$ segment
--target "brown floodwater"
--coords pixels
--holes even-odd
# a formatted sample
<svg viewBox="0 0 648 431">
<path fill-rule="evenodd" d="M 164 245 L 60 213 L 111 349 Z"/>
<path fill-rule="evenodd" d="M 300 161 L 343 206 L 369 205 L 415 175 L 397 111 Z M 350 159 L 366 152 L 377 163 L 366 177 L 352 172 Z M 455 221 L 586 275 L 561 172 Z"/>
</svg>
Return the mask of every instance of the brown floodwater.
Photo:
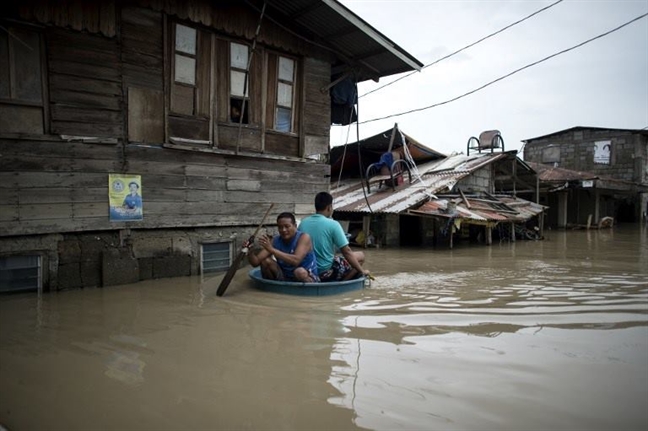
<svg viewBox="0 0 648 431">
<path fill-rule="evenodd" d="M 255 291 L 244 268 L 239 271 L 223 298 L 214 296 L 222 276 L 152 280 L 131 285 L 51 293 L 0 296 L 0 423 L 9 430 L 354 430 L 648 430 L 648 231 L 646 226 L 622 225 L 601 231 L 548 231 L 546 240 L 496 243 L 491 246 L 461 244 L 454 249 L 387 248 L 367 250 L 367 266 L 377 278 L 368 289 L 332 297 L 298 297 Z"/>
</svg>

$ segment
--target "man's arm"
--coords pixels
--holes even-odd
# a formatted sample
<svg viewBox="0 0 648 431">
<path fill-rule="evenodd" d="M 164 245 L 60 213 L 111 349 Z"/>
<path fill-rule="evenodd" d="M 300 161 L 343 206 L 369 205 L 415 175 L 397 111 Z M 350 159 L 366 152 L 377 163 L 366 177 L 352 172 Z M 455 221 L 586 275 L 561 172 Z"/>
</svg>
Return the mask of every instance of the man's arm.
<svg viewBox="0 0 648 431">
<path fill-rule="evenodd" d="M 261 261 L 262 261 L 270 256 L 270 252 L 264 248 L 262 248 L 256 254 L 254 251 L 250 250 L 247 255 L 248 259 L 248 262 L 254 267 L 256 267 L 260 265 Z M 248 247 L 252 247 L 252 244 L 249 244 Z"/>
<path fill-rule="evenodd" d="M 361 263 L 358 259 L 355 252 L 353 252 L 351 248 L 347 245 L 343 247 L 342 246 L 341 251 L 344 257 L 354 270 L 355 269 L 358 273 L 366 275 L 369 274 L 369 271 L 363 268 Z"/>
<path fill-rule="evenodd" d="M 263 245 L 265 250 L 266 250 L 277 258 L 295 267 L 299 266 L 306 255 L 312 248 L 312 243 L 309 235 L 303 232 L 297 243 L 297 246 L 294 254 L 286 253 L 276 249 L 273 247 L 271 242 L 267 242 L 267 246 Z"/>
</svg>

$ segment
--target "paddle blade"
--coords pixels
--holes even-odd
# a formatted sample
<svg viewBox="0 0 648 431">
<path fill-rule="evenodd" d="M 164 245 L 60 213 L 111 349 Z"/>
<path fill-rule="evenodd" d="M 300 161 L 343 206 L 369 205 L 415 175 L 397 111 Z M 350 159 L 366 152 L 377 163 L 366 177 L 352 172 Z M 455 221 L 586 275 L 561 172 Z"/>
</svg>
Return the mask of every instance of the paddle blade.
<svg viewBox="0 0 648 431">
<path fill-rule="evenodd" d="M 239 253 L 222 280 L 217 290 L 217 296 L 222 296 L 225 292 L 234 276 L 239 268 L 241 261 L 246 254 L 245 252 L 241 251 Z"/>
</svg>

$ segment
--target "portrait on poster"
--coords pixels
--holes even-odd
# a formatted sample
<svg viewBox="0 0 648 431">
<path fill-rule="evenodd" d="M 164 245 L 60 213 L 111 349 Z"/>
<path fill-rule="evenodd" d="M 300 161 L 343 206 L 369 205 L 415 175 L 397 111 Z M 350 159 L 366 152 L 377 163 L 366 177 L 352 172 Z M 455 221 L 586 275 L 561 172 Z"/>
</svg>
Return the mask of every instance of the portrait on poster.
<svg viewBox="0 0 648 431">
<path fill-rule="evenodd" d="M 134 175 L 109 174 L 109 195 L 110 217 L 110 221 L 122 221 L 143 220 L 143 212 L 142 189 L 141 176 Z"/>
</svg>

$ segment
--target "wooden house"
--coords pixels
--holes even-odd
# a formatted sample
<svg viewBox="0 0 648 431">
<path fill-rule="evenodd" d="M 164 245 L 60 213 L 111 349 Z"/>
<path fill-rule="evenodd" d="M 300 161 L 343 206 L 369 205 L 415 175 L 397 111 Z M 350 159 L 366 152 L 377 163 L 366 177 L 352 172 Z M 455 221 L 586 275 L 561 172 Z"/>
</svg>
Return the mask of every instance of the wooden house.
<svg viewBox="0 0 648 431">
<path fill-rule="evenodd" d="M 42 288 L 53 290 L 129 283 L 151 278 L 190 275 L 227 269 L 242 240 L 255 230 L 270 203 L 276 204 L 267 221 L 272 224 L 277 213 L 289 210 L 303 215 L 312 212 L 315 193 L 329 189 L 330 166 L 315 155 L 328 154 L 332 111 L 353 112 L 355 82 L 420 69 L 422 64 L 366 22 L 334 0 L 140 1 L 29 0 L 2 4 L 0 13 L 0 291 Z M 129 188 L 134 189 L 133 198 L 125 199 Z"/>
<path fill-rule="evenodd" d="M 491 245 L 494 239 L 513 241 L 517 238 L 536 239 L 541 237 L 546 207 L 537 203 L 539 196 L 536 172 L 517 156 L 517 150 L 505 151 L 503 138 L 498 130 L 485 131 L 479 138 L 473 137 L 468 141 L 466 154 L 444 155 L 424 145 L 401 131 L 396 124 L 391 132 L 386 131 L 331 152 L 332 171 L 338 173 L 333 177 L 334 217 L 346 226 L 352 239 L 361 233 L 363 238 L 374 235 L 374 245 L 391 246 L 453 246 L 455 241 L 466 240 Z M 394 151 L 392 167 L 382 174 L 372 168 L 383 160 L 379 155 Z M 354 160 L 346 162 L 349 155 Z"/>
</svg>

